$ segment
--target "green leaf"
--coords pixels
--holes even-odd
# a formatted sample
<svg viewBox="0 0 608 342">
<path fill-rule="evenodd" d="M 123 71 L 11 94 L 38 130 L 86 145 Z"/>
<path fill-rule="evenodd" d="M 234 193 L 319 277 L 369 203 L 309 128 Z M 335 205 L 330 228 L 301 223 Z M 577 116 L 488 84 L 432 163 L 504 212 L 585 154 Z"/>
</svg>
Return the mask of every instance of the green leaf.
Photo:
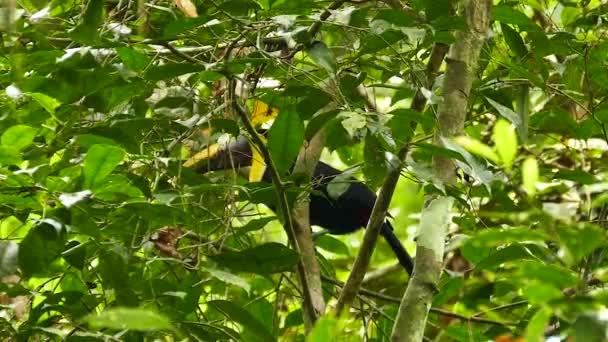
<svg viewBox="0 0 608 342">
<path fill-rule="evenodd" d="M 470 244 L 474 246 L 493 247 L 515 242 L 534 241 L 541 241 L 552 240 L 549 236 L 541 232 L 528 229 L 529 228 L 510 228 L 508 229 L 490 229 L 482 231 L 475 236 L 467 240 L 466 244 Z"/>
<path fill-rule="evenodd" d="M 405 27 L 412 27 L 417 26 L 416 21 L 405 11 L 400 10 L 396 9 L 384 9 L 379 11 L 377 15 L 374 18 L 374 20 L 383 20 L 395 25 Z"/>
<path fill-rule="evenodd" d="M 316 40 L 307 50 L 308 54 L 315 63 L 326 70 L 331 74 L 335 74 L 338 68 L 337 64 L 336 59 L 332 51 L 322 42 Z"/>
<path fill-rule="evenodd" d="M 235 227 L 236 231 L 237 229 L 239 233 L 244 233 L 253 231 L 257 231 L 262 229 L 269 223 L 277 219 L 277 218 L 273 216 L 274 217 L 265 217 L 258 219 L 251 220 L 245 225 L 241 227 Z"/>
<path fill-rule="evenodd" d="M 352 168 L 340 174 L 335 177 L 328 183 L 326 188 L 330 199 L 336 200 L 340 198 L 349 188 L 353 181 L 352 176 L 356 169 L 357 168 Z"/>
<path fill-rule="evenodd" d="M 104 0 L 89 0 L 85 9 L 82 21 L 74 29 L 70 34 L 73 39 L 78 42 L 87 45 L 94 45 L 98 38 L 99 27 L 103 20 L 104 14 Z"/>
<path fill-rule="evenodd" d="M 573 272 L 567 269 L 555 265 L 547 264 L 537 261 L 522 261 L 515 263 L 517 274 L 525 279 L 535 279 L 543 283 L 552 285 L 557 288 L 561 289 L 576 285 L 581 282 L 577 275 Z"/>
<path fill-rule="evenodd" d="M 118 330 L 153 331 L 156 330 L 172 330 L 174 329 L 169 319 L 163 315 L 148 309 L 138 308 L 117 307 L 107 309 L 96 315 L 89 315 L 86 319 L 92 328 L 99 329 L 106 328 Z"/>
<path fill-rule="evenodd" d="M 247 280 L 235 274 L 225 271 L 207 267 L 206 266 L 205 270 L 214 277 L 223 282 L 230 285 L 238 286 L 244 290 L 248 293 L 251 291 L 251 285 L 247 281 Z"/>
<path fill-rule="evenodd" d="M 341 336 L 343 336 L 340 328 L 338 330 L 339 322 L 334 316 L 330 315 L 325 315 L 315 323 L 315 325 L 307 340 L 309 342 L 319 342 L 336 341 Z"/>
<path fill-rule="evenodd" d="M 556 229 L 560 239 L 566 249 L 567 253 L 562 257 L 568 265 L 576 265 L 581 262 L 581 260 L 591 254 L 596 249 L 606 243 L 606 239 L 603 231 L 593 226 L 576 227 L 559 227 Z"/>
<path fill-rule="evenodd" d="M 71 266 L 77 269 L 82 270 L 86 264 L 87 248 L 86 249 L 87 243 L 81 243 L 75 240 L 71 240 L 66 243 L 65 249 L 62 253 L 63 259 L 67 261 Z"/>
<path fill-rule="evenodd" d="M 528 52 L 525 44 L 519 33 L 508 25 L 501 22 L 501 28 L 506 42 L 509 47 L 519 59 L 521 59 L 526 56 Z"/>
<path fill-rule="evenodd" d="M 336 254 L 348 256 L 350 255 L 348 247 L 345 243 L 338 239 L 332 236 L 328 235 L 323 235 L 315 240 L 315 245 L 329 252 Z"/>
<path fill-rule="evenodd" d="M 245 272 L 249 272 L 259 274 L 270 274 L 291 271 L 297 262 L 299 257 L 297 253 L 291 249 L 279 243 L 267 243 L 262 245 L 241 251 L 235 252 L 227 252 L 208 257 L 222 266 L 236 271 Z"/>
<path fill-rule="evenodd" d="M 504 263 L 513 261 L 517 260 L 528 259 L 534 259 L 535 257 L 530 251 L 530 250 L 520 244 L 514 244 L 503 248 L 499 249 L 483 259 L 476 265 L 476 269 L 494 269 Z"/>
<path fill-rule="evenodd" d="M 18 150 L 12 147 L 6 146 L 0 146 L 0 165 L 4 166 L 11 165 L 16 165 L 20 163 L 21 163 L 22 159 L 21 160 L 21 155 Z"/>
<path fill-rule="evenodd" d="M 55 114 L 56 109 L 61 105 L 61 102 L 54 98 L 42 93 L 31 93 L 30 96 L 51 115 L 54 116 Z"/>
<path fill-rule="evenodd" d="M 8 241 L 0 241 L 0 277 L 4 277 L 15 274 L 17 270 L 19 247 L 16 243 Z"/>
<path fill-rule="evenodd" d="M 2 134 L 1 139 L 1 144 L 5 146 L 11 147 L 19 151 L 32 144 L 33 141 L 37 134 L 37 130 L 29 126 L 23 125 L 16 125 L 9 128 Z"/>
<path fill-rule="evenodd" d="M 21 242 L 19 248 L 19 266 L 23 274 L 26 278 L 36 275 L 44 275 L 48 269 L 48 266 L 60 255 L 64 248 L 65 240 L 65 232 L 62 226 L 59 222 L 50 219 L 46 219 L 40 222 L 35 227 L 31 229 L 27 235 Z"/>
<path fill-rule="evenodd" d="M 136 72 L 140 72 L 148 66 L 150 62 L 150 58 L 143 53 L 135 49 L 124 47 L 120 47 L 116 49 L 118 55 L 121 59 L 126 67 L 131 70 Z"/>
<path fill-rule="evenodd" d="M 529 157 L 523 162 L 522 167 L 522 182 L 524 190 L 526 191 L 529 197 L 533 197 L 536 192 L 536 184 L 539 179 L 539 169 L 537 161 L 534 157 Z"/>
<path fill-rule="evenodd" d="M 99 144 L 101 145 L 93 145 L 87 152 L 84 162 L 84 181 L 83 188 L 88 189 L 92 188 L 100 184 L 123 160 L 126 154 L 126 152 L 121 148 L 117 146 Z"/>
<path fill-rule="evenodd" d="M 187 215 L 181 210 L 177 208 L 159 203 L 137 202 L 134 202 L 128 203 L 121 207 L 133 215 L 136 215 L 145 220 L 151 223 L 152 227 L 159 227 L 169 225 L 173 225 L 187 221 Z"/>
<path fill-rule="evenodd" d="M 517 25 L 522 29 L 528 30 L 541 30 L 534 22 L 523 13 L 519 11 L 511 5 L 503 5 L 495 6 L 492 10 L 492 15 L 493 19 L 498 21 L 502 23 Z"/>
<path fill-rule="evenodd" d="M 520 118 L 517 113 L 514 112 L 514 111 L 507 107 L 495 101 L 488 97 L 486 97 L 486 100 L 497 110 L 499 114 L 508 120 L 512 123 L 517 127 L 521 126 L 522 123 Z"/>
<path fill-rule="evenodd" d="M 537 311 L 529 322 L 526 329 L 525 340 L 528 341 L 540 341 L 544 340 L 545 329 L 548 324 L 553 312 L 546 308 L 542 308 Z"/>
<path fill-rule="evenodd" d="M 287 110 L 280 112 L 277 118 L 271 127 L 268 133 L 268 148 L 274 163 L 281 174 L 286 173 L 292 165 L 297 156 L 304 141 L 304 125 L 297 113 L 292 111 Z"/>
<path fill-rule="evenodd" d="M 521 124 L 516 126 L 518 130 L 519 136 L 522 142 L 522 144 L 526 144 L 528 137 L 529 116 L 530 92 L 530 88 L 528 84 L 523 84 L 525 85 L 520 85 L 517 94 L 516 104 L 517 114 L 520 120 Z"/>
<path fill-rule="evenodd" d="M 499 158 L 495 151 L 489 146 L 485 144 L 478 140 L 472 138 L 468 136 L 459 136 L 455 138 L 454 137 L 454 141 L 468 151 L 481 157 L 489 160 L 498 164 Z"/>
<path fill-rule="evenodd" d="M 504 120 L 499 120 L 494 127 L 493 138 L 496 145 L 496 149 L 504 167 L 508 170 L 510 170 L 517 154 L 517 138 L 514 127 L 511 124 Z"/>
<path fill-rule="evenodd" d="M 210 306 L 214 308 L 231 320 L 240 324 L 260 339 L 260 341 L 275 341 L 276 339 L 266 328 L 264 325 L 251 314 L 243 308 L 231 302 L 222 300 L 216 300 L 206 303 Z"/>
<path fill-rule="evenodd" d="M 607 325 L 605 320 L 603 319 L 601 311 L 590 312 L 581 314 L 572 325 L 571 330 L 573 334 L 568 337 L 573 341 L 598 342 L 605 342 L 607 337 Z"/>
<path fill-rule="evenodd" d="M 171 79 L 186 74 L 199 72 L 205 69 L 203 65 L 200 65 L 188 63 L 171 63 L 162 65 L 150 67 L 146 72 L 144 77 L 148 80 L 153 81 L 157 81 Z"/>
<path fill-rule="evenodd" d="M 355 137 L 358 131 L 366 127 L 367 125 L 367 121 L 366 116 L 358 112 L 352 111 L 345 111 L 338 114 L 341 119 L 341 123 L 344 128 L 349 134 L 351 137 Z"/>
</svg>

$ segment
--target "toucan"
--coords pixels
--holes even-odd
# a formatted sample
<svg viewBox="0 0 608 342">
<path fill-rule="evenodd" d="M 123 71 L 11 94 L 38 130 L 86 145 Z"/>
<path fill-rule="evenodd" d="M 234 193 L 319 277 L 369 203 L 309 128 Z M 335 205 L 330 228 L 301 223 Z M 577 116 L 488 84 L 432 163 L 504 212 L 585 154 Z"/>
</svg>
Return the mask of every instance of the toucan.
<svg viewBox="0 0 608 342">
<path fill-rule="evenodd" d="M 327 230 L 331 234 L 335 235 L 352 233 L 363 227 L 366 227 L 376 200 L 376 195 L 370 188 L 352 176 L 347 176 L 338 180 L 349 183 L 346 189 L 333 198 L 328 188 L 329 183 L 343 173 L 323 162 L 319 161 L 313 174 L 309 206 L 310 224 L 319 226 Z M 208 171 L 226 170 L 233 168 L 241 169 L 252 166 L 252 160 L 262 157 L 253 151 L 248 138 L 241 135 L 235 140 L 222 146 L 216 144 L 208 148 L 204 157 L 207 163 L 200 163 L 201 158 L 195 158 L 195 162 L 189 161 L 184 165 L 196 168 L 198 172 L 204 173 Z M 380 233 L 391 247 L 401 264 L 411 276 L 413 270 L 413 260 L 394 233 L 392 226 L 388 220 L 383 223 Z M 262 181 L 271 182 L 269 171 L 265 171 L 262 176 Z"/>
</svg>

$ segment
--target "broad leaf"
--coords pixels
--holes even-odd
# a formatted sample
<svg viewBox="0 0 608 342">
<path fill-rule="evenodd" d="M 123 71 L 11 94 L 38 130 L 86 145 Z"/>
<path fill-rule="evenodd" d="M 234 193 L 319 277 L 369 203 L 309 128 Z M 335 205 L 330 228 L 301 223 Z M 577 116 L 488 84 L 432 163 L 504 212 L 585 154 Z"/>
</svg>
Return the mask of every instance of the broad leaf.
<svg viewBox="0 0 608 342">
<path fill-rule="evenodd" d="M 139 308 L 116 307 L 107 309 L 96 315 L 89 315 L 86 320 L 92 327 L 97 329 L 106 328 L 118 330 L 153 331 L 156 330 L 172 330 L 173 327 L 169 319 L 163 315 L 147 309 Z"/>
<path fill-rule="evenodd" d="M 249 272 L 259 274 L 270 274 L 291 271 L 299 258 L 296 252 L 289 248 L 279 243 L 268 243 L 241 251 L 235 252 L 227 252 L 208 257 L 222 266 L 236 271 L 245 272 Z"/>
<path fill-rule="evenodd" d="M 18 150 L 21 150 L 31 145 L 38 131 L 32 127 L 24 125 L 16 125 L 9 128 L 3 133 L 1 137 L 1 141 L 2 145 Z"/>
<path fill-rule="evenodd" d="M 126 154 L 122 148 L 111 145 L 93 145 L 88 151 L 85 158 L 83 171 L 84 175 L 84 179 L 83 188 L 88 189 L 92 188 L 100 184 L 123 160 Z"/>
<path fill-rule="evenodd" d="M 278 116 L 268 132 L 268 148 L 272 158 L 279 172 L 283 174 L 287 172 L 292 165 L 296 158 L 304 141 L 304 127 L 303 123 L 296 112 L 290 111 L 282 111 Z"/>
<path fill-rule="evenodd" d="M 316 40 L 307 50 L 308 54 L 315 63 L 326 70 L 331 74 L 335 74 L 338 70 L 336 59 L 332 51 L 322 42 Z"/>
</svg>

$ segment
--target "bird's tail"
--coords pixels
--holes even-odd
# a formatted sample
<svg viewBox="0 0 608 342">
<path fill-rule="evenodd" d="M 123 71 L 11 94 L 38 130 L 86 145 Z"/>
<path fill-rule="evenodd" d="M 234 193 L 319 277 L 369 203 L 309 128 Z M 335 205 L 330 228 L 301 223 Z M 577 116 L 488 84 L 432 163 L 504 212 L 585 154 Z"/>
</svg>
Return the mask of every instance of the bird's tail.
<svg viewBox="0 0 608 342">
<path fill-rule="evenodd" d="M 413 260 L 403 246 L 398 237 L 394 234 L 392 225 L 386 220 L 381 229 L 381 233 L 382 235 L 390 246 L 400 263 L 406 270 L 411 277 L 413 270 Z"/>
</svg>

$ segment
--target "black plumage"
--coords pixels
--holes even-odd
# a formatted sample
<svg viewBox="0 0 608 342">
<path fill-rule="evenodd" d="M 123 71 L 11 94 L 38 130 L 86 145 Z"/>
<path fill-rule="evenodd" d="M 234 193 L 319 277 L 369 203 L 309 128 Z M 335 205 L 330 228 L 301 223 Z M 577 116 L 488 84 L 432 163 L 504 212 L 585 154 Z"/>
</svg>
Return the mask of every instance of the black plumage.
<svg viewBox="0 0 608 342">
<path fill-rule="evenodd" d="M 310 224 L 322 227 L 332 234 L 349 234 L 363 227 L 366 227 L 376 200 L 376 194 L 364 184 L 353 177 L 345 177 L 336 181 L 348 182 L 348 187 L 334 198 L 328 189 L 328 184 L 338 176 L 343 173 L 323 162 L 318 162 L 313 175 L 313 190 L 310 196 Z M 202 171 L 218 170 L 251 166 L 252 153 L 250 144 L 246 138 L 242 136 L 235 141 L 219 150 L 208 162 L 206 166 Z M 389 221 L 385 221 L 381 229 L 381 234 L 393 250 L 400 263 L 407 271 L 411 275 L 413 271 L 413 261 L 395 234 Z M 263 180 L 269 182 L 270 177 L 267 171 L 263 176 Z"/>
</svg>

